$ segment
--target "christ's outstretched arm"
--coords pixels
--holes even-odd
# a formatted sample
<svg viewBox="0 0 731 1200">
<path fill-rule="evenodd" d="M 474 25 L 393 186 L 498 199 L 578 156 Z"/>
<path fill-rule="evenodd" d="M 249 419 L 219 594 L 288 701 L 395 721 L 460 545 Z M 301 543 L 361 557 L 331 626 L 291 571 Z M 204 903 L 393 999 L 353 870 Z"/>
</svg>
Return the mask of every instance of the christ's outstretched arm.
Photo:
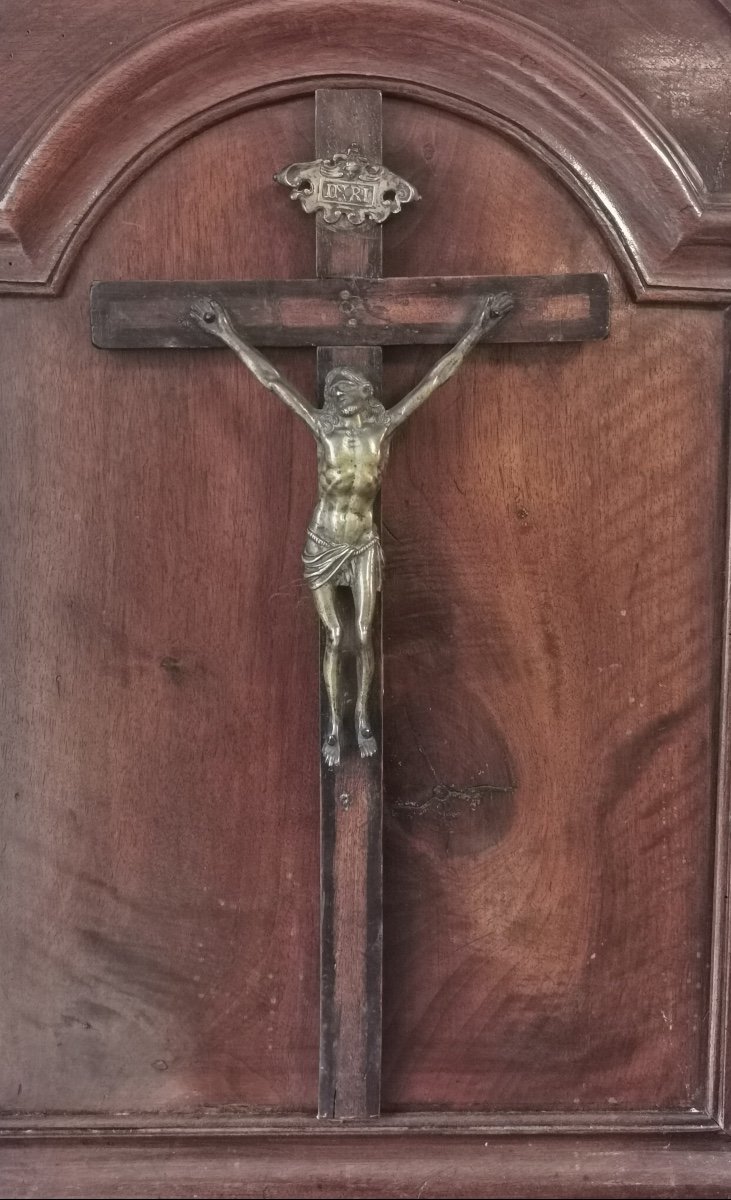
<svg viewBox="0 0 731 1200">
<path fill-rule="evenodd" d="M 479 313 L 468 330 L 456 345 L 446 355 L 441 358 L 414 389 L 388 411 L 389 427 L 391 433 L 419 408 L 429 396 L 455 373 L 474 346 L 513 309 L 513 298 L 507 293 L 499 293 L 487 298 L 481 306 Z"/>
<path fill-rule="evenodd" d="M 191 308 L 191 315 L 202 328 L 216 337 L 234 352 L 263 386 L 272 392 L 306 423 L 313 433 L 318 434 L 317 412 L 293 385 L 289 383 L 263 355 L 236 332 L 226 310 L 213 298 L 194 302 Z"/>
</svg>

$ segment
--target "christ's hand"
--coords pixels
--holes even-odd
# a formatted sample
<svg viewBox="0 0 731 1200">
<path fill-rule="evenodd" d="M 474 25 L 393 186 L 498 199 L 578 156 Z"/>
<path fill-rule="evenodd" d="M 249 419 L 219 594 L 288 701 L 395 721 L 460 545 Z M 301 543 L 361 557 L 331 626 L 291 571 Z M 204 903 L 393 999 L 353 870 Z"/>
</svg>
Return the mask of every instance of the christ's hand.
<svg viewBox="0 0 731 1200">
<path fill-rule="evenodd" d="M 511 295 L 505 291 L 486 297 L 478 313 L 475 323 L 483 329 L 487 328 L 496 323 L 509 313 L 514 308 L 514 301 Z"/>
<path fill-rule="evenodd" d="M 227 312 L 218 302 L 210 298 L 196 300 L 191 307 L 191 316 L 204 330 L 224 340 L 235 333 Z"/>
</svg>

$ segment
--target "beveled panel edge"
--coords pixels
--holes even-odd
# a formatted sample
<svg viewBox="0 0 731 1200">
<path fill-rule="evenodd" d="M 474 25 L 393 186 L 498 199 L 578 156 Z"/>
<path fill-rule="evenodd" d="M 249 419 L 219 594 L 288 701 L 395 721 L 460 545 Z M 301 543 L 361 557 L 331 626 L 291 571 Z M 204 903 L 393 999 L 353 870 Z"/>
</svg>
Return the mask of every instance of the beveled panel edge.
<svg viewBox="0 0 731 1200">
<path fill-rule="evenodd" d="M 446 1139 L 428 1135 L 386 1141 L 363 1132 L 346 1138 L 332 1132 L 321 1138 L 232 1139 L 230 1145 L 206 1138 L 170 1144 L 168 1140 L 34 1143 L 3 1146 L 0 1197 L 19 1199 L 47 1194 L 58 1198 L 146 1196 L 153 1200 L 175 1196 L 260 1198 L 265 1195 L 306 1200 L 311 1197 L 396 1197 L 426 1200 L 447 1195 L 452 1198 L 541 1197 L 614 1196 L 728 1198 L 731 1175 L 727 1145 L 719 1137 L 658 1136 L 654 1137 L 487 1139 L 482 1135 Z"/>
<path fill-rule="evenodd" d="M 247 5 L 231 4 L 166 27 L 90 78 L 60 107 L 42 133 L 13 153 L 0 177 L 0 293 L 58 294 L 78 250 L 97 221 L 129 183 L 172 147 L 208 126 L 247 109 L 314 92 L 316 86 L 368 86 L 444 108 L 502 132 L 546 163 L 583 203 L 607 237 L 636 299 L 710 304 L 731 300 L 731 195 L 708 193 L 697 169 L 673 137 L 628 90 L 564 40 L 498 5 L 466 1 L 457 14 L 450 0 L 352 0 L 345 20 L 338 19 L 338 0 L 255 0 Z M 155 90 L 155 108 L 145 99 Z"/>
<path fill-rule="evenodd" d="M 111 1115 L 81 1114 L 64 1117 L 48 1115 L 6 1118 L 0 1126 L 0 1141 L 115 1137 L 122 1140 L 162 1137 L 201 1138 L 245 1138 L 309 1136 L 394 1136 L 423 1134 L 473 1136 L 560 1135 L 697 1134 L 721 1133 L 721 1127 L 713 1116 L 694 1110 L 638 1110 L 634 1111 L 473 1113 L 435 1112 L 383 1113 L 376 1119 L 323 1121 L 313 1116 L 297 1115 L 257 1116 L 223 1111 L 213 1113 L 182 1115 L 139 1114 Z"/>
<path fill-rule="evenodd" d="M 707 1110 L 727 1132 L 731 1132 L 731 911 L 729 903 L 731 891 L 731 309 L 726 309 L 724 321 L 724 367 L 723 402 L 725 406 L 726 524 L 724 533 L 723 608 L 721 639 L 721 674 L 718 704 L 718 731 L 714 860 L 713 871 L 711 971 L 709 994 L 709 1017 L 707 1093 Z"/>
</svg>

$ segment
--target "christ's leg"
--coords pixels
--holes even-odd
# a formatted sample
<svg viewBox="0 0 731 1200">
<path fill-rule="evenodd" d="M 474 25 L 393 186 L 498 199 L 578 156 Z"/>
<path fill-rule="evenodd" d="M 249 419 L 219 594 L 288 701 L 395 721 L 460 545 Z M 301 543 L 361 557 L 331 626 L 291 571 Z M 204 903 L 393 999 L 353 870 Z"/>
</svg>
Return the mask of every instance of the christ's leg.
<svg viewBox="0 0 731 1200">
<path fill-rule="evenodd" d="M 372 627 L 377 599 L 377 583 L 375 575 L 373 555 L 365 554 L 361 559 L 356 568 L 352 587 L 355 611 L 355 627 L 357 646 L 358 691 L 355 712 L 355 721 L 358 743 L 362 758 L 376 754 L 377 744 L 369 723 L 368 714 L 368 699 L 374 672 L 374 656 L 372 636 Z"/>
<path fill-rule="evenodd" d="M 341 700 L 340 668 L 342 629 L 335 600 L 335 587 L 331 584 L 324 584 L 312 591 L 314 602 L 326 633 L 326 642 L 323 660 L 323 675 L 329 702 L 330 714 L 329 728 L 322 749 L 323 756 L 330 767 L 340 762 Z"/>
</svg>

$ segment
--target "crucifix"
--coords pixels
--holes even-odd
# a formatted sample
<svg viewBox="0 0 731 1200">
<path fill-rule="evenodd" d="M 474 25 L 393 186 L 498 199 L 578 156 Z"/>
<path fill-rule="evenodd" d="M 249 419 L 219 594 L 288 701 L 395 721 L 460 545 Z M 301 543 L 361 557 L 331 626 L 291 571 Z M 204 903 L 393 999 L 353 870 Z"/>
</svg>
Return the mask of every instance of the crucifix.
<svg viewBox="0 0 731 1200">
<path fill-rule="evenodd" d="M 321 690 L 321 946 L 319 1115 L 324 1118 L 367 1118 L 380 1113 L 382 886 L 382 665 L 378 597 L 382 568 L 376 501 L 392 435 L 429 395 L 453 374 L 467 355 L 484 337 L 507 342 L 576 342 L 606 337 L 608 329 L 608 285 L 602 274 L 544 276 L 396 278 L 382 276 L 382 222 L 417 196 L 413 187 L 381 164 L 381 93 L 375 90 L 325 89 L 316 92 L 315 161 L 290 165 L 275 176 L 316 220 L 316 280 L 103 282 L 92 286 L 91 308 L 93 344 L 104 349 L 229 347 L 258 379 L 308 425 L 317 442 L 319 497 L 304 539 L 303 568 L 320 617 L 324 685 Z M 382 346 L 409 343 L 454 346 L 409 394 L 387 409 L 380 400 Z M 321 407 L 299 394 L 260 352 L 263 346 L 315 345 Z"/>
</svg>

